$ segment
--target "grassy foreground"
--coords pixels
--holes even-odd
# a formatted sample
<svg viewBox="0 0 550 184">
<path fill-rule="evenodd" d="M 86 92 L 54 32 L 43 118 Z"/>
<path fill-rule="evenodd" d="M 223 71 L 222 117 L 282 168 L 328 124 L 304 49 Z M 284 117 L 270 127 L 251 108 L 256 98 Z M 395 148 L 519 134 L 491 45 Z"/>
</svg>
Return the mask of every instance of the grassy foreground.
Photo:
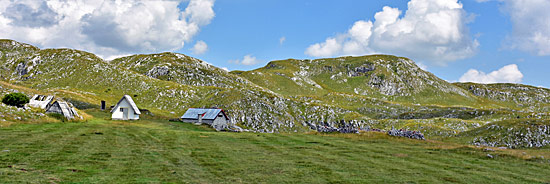
<svg viewBox="0 0 550 184">
<path fill-rule="evenodd" d="M 0 183 L 70 183 L 74 182 L 89 183 L 262 183 L 438 183 L 446 182 L 467 183 L 539 183 L 550 182 L 550 164 L 543 160 L 527 160 L 498 151 L 485 153 L 482 149 L 430 141 L 421 141 L 390 137 L 379 133 L 365 133 L 358 135 L 328 134 L 272 134 L 215 132 L 205 127 L 162 120 L 145 120 L 125 122 L 104 120 L 105 114 L 90 112 L 95 118 L 87 122 L 74 123 L 16 124 L 0 127 Z M 486 154 L 492 154 L 495 158 L 488 158 Z"/>
</svg>

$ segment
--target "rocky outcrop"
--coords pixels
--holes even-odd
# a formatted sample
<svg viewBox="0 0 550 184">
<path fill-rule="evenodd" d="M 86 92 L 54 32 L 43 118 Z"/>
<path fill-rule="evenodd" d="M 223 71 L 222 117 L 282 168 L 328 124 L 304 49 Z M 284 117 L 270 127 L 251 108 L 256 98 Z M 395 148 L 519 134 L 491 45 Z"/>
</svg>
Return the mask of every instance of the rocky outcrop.
<svg viewBox="0 0 550 184">
<path fill-rule="evenodd" d="M 168 66 L 156 66 L 154 67 L 145 73 L 146 76 L 154 78 L 158 78 L 162 76 L 164 78 L 169 81 L 172 78 L 168 75 L 170 75 L 170 70 Z"/>
<path fill-rule="evenodd" d="M 455 85 L 467 90 L 473 94 L 477 96 L 483 97 L 495 100 L 506 102 L 512 102 L 523 105 L 539 103 L 543 103 L 550 104 L 550 90 L 548 89 L 518 84 L 486 84 L 464 83 L 455 83 Z"/>
<path fill-rule="evenodd" d="M 529 121 L 525 121 L 511 122 L 509 121 L 493 123 L 479 128 L 468 134 L 474 136 L 474 138 L 471 142 L 471 144 L 475 145 L 497 147 L 520 148 L 533 148 L 544 147 L 550 145 L 550 121 L 546 120 L 531 120 Z"/>
</svg>

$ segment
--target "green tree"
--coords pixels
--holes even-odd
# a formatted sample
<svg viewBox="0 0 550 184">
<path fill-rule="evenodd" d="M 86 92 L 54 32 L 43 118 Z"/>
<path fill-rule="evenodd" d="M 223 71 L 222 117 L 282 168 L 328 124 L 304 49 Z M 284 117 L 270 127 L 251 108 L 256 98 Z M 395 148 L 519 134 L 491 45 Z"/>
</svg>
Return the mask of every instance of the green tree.
<svg viewBox="0 0 550 184">
<path fill-rule="evenodd" d="M 27 103 L 29 103 L 29 98 L 25 95 L 21 93 L 11 93 L 6 95 L 5 95 L 2 100 L 2 103 L 12 106 L 22 107 Z"/>
</svg>

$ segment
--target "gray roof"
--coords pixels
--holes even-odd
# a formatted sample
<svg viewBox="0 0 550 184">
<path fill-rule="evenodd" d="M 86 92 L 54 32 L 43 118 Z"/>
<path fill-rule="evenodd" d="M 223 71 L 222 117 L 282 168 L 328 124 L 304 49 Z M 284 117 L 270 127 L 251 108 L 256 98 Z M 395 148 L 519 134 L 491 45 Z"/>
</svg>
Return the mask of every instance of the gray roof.
<svg viewBox="0 0 550 184">
<path fill-rule="evenodd" d="M 189 108 L 184 114 L 184 115 L 180 117 L 183 119 L 198 119 L 198 116 L 199 114 L 203 115 L 203 119 L 210 120 L 214 120 L 221 111 L 222 113 L 226 119 L 228 119 L 227 115 L 225 113 L 222 109 L 209 109 L 193 108 Z"/>
<path fill-rule="evenodd" d="M 73 108 L 66 102 L 55 101 L 51 106 L 50 105 L 46 111 L 46 113 L 59 113 L 63 115 L 68 119 L 72 119 L 76 117 L 80 117 L 74 108 Z M 56 108 L 59 107 L 59 109 Z"/>
<path fill-rule="evenodd" d="M 140 110 L 139 109 L 135 103 L 134 102 L 132 98 L 128 95 L 124 95 L 115 106 L 111 111 L 111 113 L 114 112 L 115 108 L 116 110 L 118 106 L 122 101 L 122 100 L 126 99 L 133 109 L 135 114 L 141 114 Z"/>
</svg>

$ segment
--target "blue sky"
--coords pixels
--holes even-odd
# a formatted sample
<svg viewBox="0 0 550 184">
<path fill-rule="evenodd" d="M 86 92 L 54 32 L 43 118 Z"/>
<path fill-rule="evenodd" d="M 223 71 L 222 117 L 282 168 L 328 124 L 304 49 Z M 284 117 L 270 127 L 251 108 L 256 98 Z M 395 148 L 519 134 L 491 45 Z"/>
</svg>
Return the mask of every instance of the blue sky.
<svg viewBox="0 0 550 184">
<path fill-rule="evenodd" d="M 547 70 L 550 66 L 550 12 L 550 2 L 545 0 L 322 0 L 207 0 L 114 2 L 101 0 L 57 2 L 53 1 L 13 1 L 0 0 L 0 37 L 29 43 L 43 48 L 58 47 L 69 47 L 93 52 L 106 59 L 132 54 L 171 51 L 193 56 L 219 67 L 231 70 L 249 70 L 264 66 L 268 61 L 292 58 L 305 59 L 381 53 L 408 57 L 439 77 L 449 81 L 470 81 L 486 83 L 501 82 L 511 82 L 550 87 Z"/>
</svg>

